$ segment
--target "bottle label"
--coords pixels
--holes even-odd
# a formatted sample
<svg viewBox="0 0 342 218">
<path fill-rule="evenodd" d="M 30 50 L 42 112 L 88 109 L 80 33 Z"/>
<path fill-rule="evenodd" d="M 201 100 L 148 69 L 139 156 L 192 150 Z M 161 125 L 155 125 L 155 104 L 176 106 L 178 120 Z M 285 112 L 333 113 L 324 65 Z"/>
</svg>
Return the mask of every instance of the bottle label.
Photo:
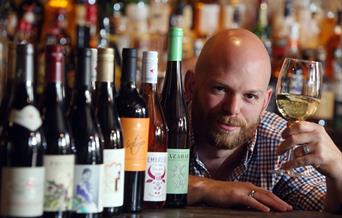
<svg viewBox="0 0 342 218">
<path fill-rule="evenodd" d="M 74 180 L 75 155 L 44 155 L 44 165 L 46 169 L 45 183 L 44 202 L 44 211 L 50 212 L 63 211 L 67 211 L 72 209 L 73 182 Z"/>
<path fill-rule="evenodd" d="M 147 159 L 147 166 L 145 174 L 144 198 L 144 201 L 152 201 L 156 202 L 165 201 L 166 199 L 166 190 L 167 168 L 167 164 L 168 156 L 167 152 L 148 152 Z"/>
<path fill-rule="evenodd" d="M 143 78 L 142 82 L 144 83 L 157 84 L 158 74 L 158 63 L 157 59 L 150 62 L 151 61 L 145 61 L 147 62 L 143 65 L 144 69 L 142 70 L 143 74 Z"/>
<path fill-rule="evenodd" d="M 102 201 L 103 175 L 103 164 L 96 165 L 75 165 L 75 179 L 73 207 L 73 211 L 80 214 L 89 213 L 98 213 L 103 211 Z"/>
<path fill-rule="evenodd" d="M 188 149 L 168 149 L 168 163 L 167 184 L 167 193 L 170 194 L 186 194 L 188 191 L 188 186 L 189 164 L 189 156 L 190 150 Z"/>
<path fill-rule="evenodd" d="M 125 149 L 104 149 L 104 183 L 103 206 L 106 207 L 118 207 L 123 205 L 124 187 L 124 177 L 125 155 Z"/>
<path fill-rule="evenodd" d="M 146 167 L 147 154 L 148 144 L 149 122 L 149 118 L 127 118 L 121 117 L 121 123 L 123 131 L 125 152 L 125 171 L 145 171 Z"/>
<path fill-rule="evenodd" d="M 44 167 L 3 167 L 2 170 L 1 205 L 1 215 L 5 216 L 16 217 L 30 217 L 41 216 L 43 213 L 44 187 L 44 175 L 45 171 Z"/>
<path fill-rule="evenodd" d="M 36 131 L 42 124 L 42 122 L 40 114 L 37 108 L 31 105 L 27 105 L 29 106 L 26 106 L 20 110 L 14 110 L 16 109 L 11 110 L 9 118 L 9 122 L 12 122 L 22 126 L 32 131 Z"/>
</svg>

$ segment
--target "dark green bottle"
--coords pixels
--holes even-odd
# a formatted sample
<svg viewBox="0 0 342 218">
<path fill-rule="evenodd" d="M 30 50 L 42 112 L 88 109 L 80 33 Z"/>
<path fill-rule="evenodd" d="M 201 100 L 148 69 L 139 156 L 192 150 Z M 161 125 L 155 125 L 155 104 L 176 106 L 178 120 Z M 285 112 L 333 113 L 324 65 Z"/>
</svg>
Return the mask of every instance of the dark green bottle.
<svg viewBox="0 0 342 218">
<path fill-rule="evenodd" d="M 166 207 L 182 207 L 186 206 L 187 202 L 188 183 L 189 163 L 188 127 L 188 121 L 185 101 L 183 91 L 181 67 L 182 53 L 182 36 L 183 34 L 182 29 L 174 27 L 170 29 L 168 47 L 168 58 L 165 81 L 162 93 L 162 100 L 161 102 L 167 124 L 169 128 L 168 137 L 168 155 L 167 192 Z"/>
</svg>

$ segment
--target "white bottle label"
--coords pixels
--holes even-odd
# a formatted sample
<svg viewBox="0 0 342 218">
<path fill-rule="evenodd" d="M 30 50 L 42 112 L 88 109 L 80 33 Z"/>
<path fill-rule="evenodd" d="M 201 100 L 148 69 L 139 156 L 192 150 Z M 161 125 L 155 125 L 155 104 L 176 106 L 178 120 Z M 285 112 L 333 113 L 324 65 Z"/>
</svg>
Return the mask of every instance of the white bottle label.
<svg viewBox="0 0 342 218">
<path fill-rule="evenodd" d="M 12 122 L 22 126 L 32 131 L 36 131 L 42 124 L 42 122 L 40 114 L 37 108 L 31 105 L 27 105 L 29 106 L 26 106 L 20 110 L 11 110 L 9 118 L 9 122 Z"/>
<path fill-rule="evenodd" d="M 151 201 L 155 202 L 164 201 L 166 200 L 166 191 L 167 185 L 166 181 L 167 177 L 167 168 L 168 156 L 167 152 L 148 152 L 147 161 L 147 166 L 145 174 L 144 198 L 144 201 Z"/>
<path fill-rule="evenodd" d="M 123 205 L 124 189 L 124 173 L 125 149 L 104 149 L 104 183 L 103 206 L 106 207 L 118 207 Z"/>
<path fill-rule="evenodd" d="M 2 170 L 1 203 L 1 215 L 5 216 L 20 217 L 31 217 L 40 216 L 43 214 L 44 182 L 44 175 L 45 171 L 44 167 L 3 167 Z"/>
<path fill-rule="evenodd" d="M 103 192 L 102 188 L 103 178 L 103 164 L 96 165 L 75 165 L 75 179 L 73 207 L 73 211 L 80 214 L 89 213 L 98 213 L 103 211 L 102 200 L 102 196 Z"/>
<path fill-rule="evenodd" d="M 75 155 L 44 155 L 44 165 L 46 169 L 45 183 L 44 202 L 44 211 L 50 212 L 65 211 L 71 210 L 72 208 L 73 183 L 74 177 Z"/>
</svg>

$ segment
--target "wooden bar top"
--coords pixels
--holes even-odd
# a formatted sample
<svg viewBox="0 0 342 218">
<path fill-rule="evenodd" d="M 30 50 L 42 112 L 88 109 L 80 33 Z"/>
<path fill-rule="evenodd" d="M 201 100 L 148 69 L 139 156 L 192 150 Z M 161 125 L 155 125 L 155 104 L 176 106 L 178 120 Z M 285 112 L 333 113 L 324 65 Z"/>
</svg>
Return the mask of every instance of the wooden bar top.
<svg viewBox="0 0 342 218">
<path fill-rule="evenodd" d="M 341 218 L 342 215 L 331 214 L 322 212 L 308 211 L 296 211 L 281 213 L 283 212 L 273 212 L 265 213 L 256 211 L 246 210 L 230 209 L 207 207 L 189 207 L 181 209 L 155 209 L 143 210 L 142 212 L 134 214 L 123 214 L 117 217 L 134 218 L 240 218 L 263 218 L 267 217 L 282 218 Z"/>
</svg>

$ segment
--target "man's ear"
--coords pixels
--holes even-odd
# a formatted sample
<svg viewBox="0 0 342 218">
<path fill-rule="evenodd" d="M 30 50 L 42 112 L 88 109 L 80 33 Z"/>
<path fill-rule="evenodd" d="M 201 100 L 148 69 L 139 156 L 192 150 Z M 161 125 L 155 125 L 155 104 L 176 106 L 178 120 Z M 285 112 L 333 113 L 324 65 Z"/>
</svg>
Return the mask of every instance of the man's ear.
<svg viewBox="0 0 342 218">
<path fill-rule="evenodd" d="M 193 70 L 188 70 L 185 75 L 184 81 L 185 93 L 185 98 L 186 102 L 192 100 L 193 92 L 194 92 L 195 80 L 195 75 Z"/>
<path fill-rule="evenodd" d="M 272 88 L 268 88 L 268 91 L 267 89 L 266 94 L 263 105 L 262 112 L 266 112 L 265 111 L 267 108 L 271 99 L 273 91 Z"/>
</svg>

